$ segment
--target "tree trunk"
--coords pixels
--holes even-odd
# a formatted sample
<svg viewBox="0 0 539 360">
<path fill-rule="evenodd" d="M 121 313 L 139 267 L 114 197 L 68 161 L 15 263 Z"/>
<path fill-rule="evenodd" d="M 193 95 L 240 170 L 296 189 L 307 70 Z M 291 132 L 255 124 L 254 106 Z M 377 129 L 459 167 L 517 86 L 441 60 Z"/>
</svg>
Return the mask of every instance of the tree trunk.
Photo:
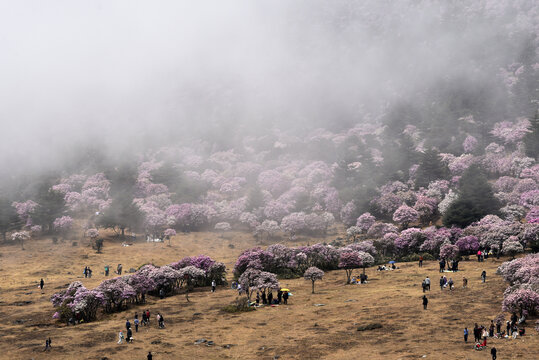
<svg viewBox="0 0 539 360">
<path fill-rule="evenodd" d="M 125 238 L 125 229 L 123 226 L 121 229 L 121 235 L 122 239 Z"/>
<path fill-rule="evenodd" d="M 363 269 L 363 274 L 365 275 L 366 268 L 364 266 Z"/>
<path fill-rule="evenodd" d="M 312 294 L 314 294 L 315 281 L 312 281 Z"/>
</svg>

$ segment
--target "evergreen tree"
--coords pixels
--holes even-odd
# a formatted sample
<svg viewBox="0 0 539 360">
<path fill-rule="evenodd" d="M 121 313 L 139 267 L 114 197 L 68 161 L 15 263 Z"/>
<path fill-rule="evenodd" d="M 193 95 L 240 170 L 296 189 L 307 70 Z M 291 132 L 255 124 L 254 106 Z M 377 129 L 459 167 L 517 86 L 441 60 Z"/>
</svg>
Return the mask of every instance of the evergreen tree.
<svg viewBox="0 0 539 360">
<path fill-rule="evenodd" d="M 41 225 L 44 230 L 53 231 L 53 223 L 55 219 L 65 215 L 66 209 L 64 198 L 64 195 L 51 190 L 52 182 L 48 181 L 45 181 L 39 185 L 36 201 L 39 205 L 36 210 L 36 213 L 33 217 L 35 223 Z"/>
<path fill-rule="evenodd" d="M 449 174 L 449 170 L 446 165 L 442 163 L 440 157 L 439 152 L 433 149 L 429 149 L 422 153 L 421 156 L 419 167 L 417 171 L 416 182 L 416 188 L 427 187 L 429 183 L 435 180 L 442 179 L 447 179 Z"/>
<path fill-rule="evenodd" d="M 445 214 L 443 220 L 444 225 L 448 227 L 455 225 L 464 227 L 476 221 L 489 214 L 496 214 L 501 206 L 499 200 L 495 197 L 492 189 L 486 178 L 479 167 L 475 166 L 471 166 L 464 173 L 459 182 L 459 198 L 451 204 Z"/>
<path fill-rule="evenodd" d="M 11 201 L 6 198 L 0 198 L 0 232 L 2 236 L 3 241 L 6 242 L 7 240 L 6 236 L 7 232 L 19 229 L 21 225 L 21 222 L 15 210 L 11 205 L 12 201 Z"/>
<path fill-rule="evenodd" d="M 534 118 L 531 121 L 531 129 L 530 127 L 531 132 L 527 134 L 524 139 L 526 151 L 526 155 L 533 158 L 537 159 L 539 154 L 539 111 L 537 111 Z"/>
</svg>

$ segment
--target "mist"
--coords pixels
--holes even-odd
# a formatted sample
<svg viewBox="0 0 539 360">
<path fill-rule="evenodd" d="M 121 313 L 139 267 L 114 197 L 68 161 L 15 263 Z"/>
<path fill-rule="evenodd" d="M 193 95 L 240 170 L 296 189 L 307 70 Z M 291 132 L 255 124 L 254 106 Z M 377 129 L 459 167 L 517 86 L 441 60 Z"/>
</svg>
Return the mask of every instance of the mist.
<svg viewBox="0 0 539 360">
<path fill-rule="evenodd" d="M 11 171 L 44 169 L 62 165 L 66 157 L 89 148 L 101 149 L 112 158 L 190 139 L 226 136 L 238 139 L 247 134 L 264 132 L 277 128 L 302 134 L 319 127 L 341 130 L 380 116 L 395 102 L 422 103 L 425 92 L 443 82 L 464 78 L 463 88 L 487 86 L 503 65 L 523 47 L 530 33 L 518 33 L 529 24 L 516 23 L 511 12 L 504 12 L 489 2 L 468 1 L 469 6 L 485 6 L 482 19 L 465 14 L 468 7 L 444 1 L 274 1 L 270 2 L 174 1 L 147 2 L 143 1 L 5 1 L 0 3 L 0 129 L 0 166 Z M 497 35 L 509 30 L 514 34 L 509 42 Z M 518 6 L 531 6 L 531 2 L 521 1 Z"/>
</svg>

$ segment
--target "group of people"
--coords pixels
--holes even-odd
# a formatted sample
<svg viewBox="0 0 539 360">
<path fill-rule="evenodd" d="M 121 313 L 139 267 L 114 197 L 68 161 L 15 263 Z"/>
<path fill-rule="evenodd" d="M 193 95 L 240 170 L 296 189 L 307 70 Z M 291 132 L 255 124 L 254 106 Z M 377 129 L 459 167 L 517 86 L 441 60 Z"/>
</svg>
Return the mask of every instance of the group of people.
<svg viewBox="0 0 539 360">
<path fill-rule="evenodd" d="M 89 266 L 85 266 L 84 270 L 83 271 L 84 277 L 87 278 L 91 278 L 92 274 L 92 271 L 90 267 Z"/>
<path fill-rule="evenodd" d="M 396 267 L 395 263 L 392 263 L 391 266 L 379 265 L 377 269 L 377 271 L 393 270 L 397 269 L 397 265 Z"/>
<path fill-rule="evenodd" d="M 358 278 L 354 276 L 351 280 L 351 284 L 365 284 L 367 282 L 368 278 L 369 277 L 365 274 L 360 274 L 359 279 Z"/>
<path fill-rule="evenodd" d="M 439 262 L 439 272 L 442 273 L 446 271 L 446 265 L 447 267 L 447 271 L 457 272 L 458 270 L 459 261 L 457 260 L 446 261 L 445 259 L 441 259 Z M 420 267 L 422 267 L 422 260 L 420 260 Z"/>
<path fill-rule="evenodd" d="M 264 305 L 277 305 L 282 303 L 284 304 L 288 304 L 289 295 L 289 291 L 279 289 L 277 293 L 277 297 L 274 299 L 272 290 L 271 292 L 270 290 L 266 296 L 265 290 L 261 293 L 257 291 L 255 302 L 256 306 L 260 306 L 261 302 Z"/>
<path fill-rule="evenodd" d="M 449 278 L 449 281 L 446 276 L 441 276 L 439 282 L 442 292 L 445 287 L 449 287 L 450 291 L 452 291 L 453 290 L 454 282 L 452 278 Z"/>
<path fill-rule="evenodd" d="M 118 335 L 118 344 L 122 344 L 124 339 L 126 339 L 126 342 L 131 343 L 134 341 L 133 336 L 132 325 L 129 319 L 126 319 L 125 328 L 126 326 L 126 336 L 121 329 Z M 150 312 L 148 308 L 147 310 L 142 312 L 142 322 L 140 322 L 138 313 L 135 313 L 133 323 L 136 333 L 138 330 L 140 325 L 145 326 L 150 326 Z M 159 328 L 165 328 L 164 322 L 164 318 L 158 311 L 157 316 L 156 315 Z"/>
<path fill-rule="evenodd" d="M 488 259 L 488 256 L 493 253 L 491 252 L 493 251 L 487 252 L 483 250 L 478 250 L 477 255 L 478 262 L 482 262 L 486 259 Z"/>
</svg>

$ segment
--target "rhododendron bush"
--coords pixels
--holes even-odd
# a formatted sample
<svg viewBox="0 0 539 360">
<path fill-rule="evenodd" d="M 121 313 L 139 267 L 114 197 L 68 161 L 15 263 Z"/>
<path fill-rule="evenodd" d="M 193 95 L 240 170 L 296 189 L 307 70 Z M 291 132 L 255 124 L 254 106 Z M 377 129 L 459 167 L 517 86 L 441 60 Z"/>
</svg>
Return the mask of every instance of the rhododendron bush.
<svg viewBox="0 0 539 360">
<path fill-rule="evenodd" d="M 51 301 L 58 314 L 57 318 L 65 321 L 70 318 L 91 321 L 95 319 L 100 308 L 107 312 L 121 311 L 131 303 L 144 303 L 147 294 L 156 294 L 162 290 L 166 294 L 173 294 L 177 289 L 189 284 L 189 286 L 210 286 L 213 280 L 220 285 L 225 283 L 226 268 L 224 264 L 216 261 L 205 255 L 185 258 L 172 264 L 159 267 L 149 264 L 143 266 L 135 273 L 105 280 L 93 290 L 86 289 L 81 282 L 77 281 L 70 284 L 66 290 L 56 293 L 51 297 Z"/>
</svg>

